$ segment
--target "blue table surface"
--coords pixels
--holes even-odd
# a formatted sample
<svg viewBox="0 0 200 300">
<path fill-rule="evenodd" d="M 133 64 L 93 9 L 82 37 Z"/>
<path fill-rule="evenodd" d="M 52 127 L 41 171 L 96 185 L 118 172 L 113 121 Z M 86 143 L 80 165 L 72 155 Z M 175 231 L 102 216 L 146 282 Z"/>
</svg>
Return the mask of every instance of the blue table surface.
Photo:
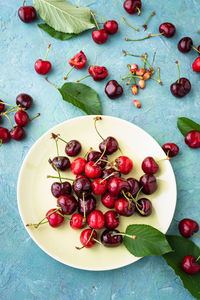
<svg viewBox="0 0 200 300">
<path fill-rule="evenodd" d="M 42 251 L 30 238 L 23 225 L 18 213 L 16 191 L 18 174 L 22 163 L 29 149 L 40 136 L 53 126 L 68 119 L 79 116 L 84 115 L 82 111 L 63 101 L 59 92 L 34 71 L 34 62 L 39 58 L 44 58 L 48 43 L 52 44 L 49 56 L 53 69 L 48 78 L 59 86 L 63 85 L 63 76 L 69 68 L 67 60 L 82 49 L 88 57 L 88 64 L 107 66 L 109 73 L 109 78 L 118 80 L 127 73 L 126 63 L 135 63 L 142 64 L 139 58 L 124 57 L 121 50 L 125 49 L 132 53 L 141 54 L 148 52 L 150 62 L 154 51 L 157 52 L 155 66 L 161 67 L 161 78 L 164 83 L 162 87 L 152 80 L 147 83 L 147 88 L 142 91 L 135 97 L 131 94 L 130 88 L 125 87 L 125 92 L 123 97 L 116 101 L 112 101 L 105 96 L 104 91 L 105 82 L 94 83 L 91 79 L 86 79 L 85 83 L 91 86 L 99 93 L 104 114 L 119 117 L 130 121 L 141 127 L 154 137 L 161 145 L 166 142 L 176 142 L 180 148 L 180 154 L 171 161 L 177 179 L 178 195 L 175 215 L 168 233 L 178 234 L 177 221 L 183 218 L 188 217 L 199 220 L 199 195 L 200 191 L 199 178 L 200 169 L 199 158 L 200 150 L 191 150 L 185 145 L 183 137 L 178 130 L 176 124 L 178 116 L 190 117 L 200 123 L 200 103 L 199 74 L 192 72 L 191 65 L 197 55 L 194 50 L 186 55 L 179 52 L 177 48 L 177 43 L 182 36 L 191 36 L 197 47 L 200 41 L 200 36 L 198 32 L 200 2 L 196 0 L 159 1 L 155 0 L 143 0 L 142 17 L 127 15 L 122 6 L 123 0 L 78 0 L 70 1 L 81 6 L 87 5 L 93 10 L 108 19 L 116 19 L 119 23 L 119 33 L 114 36 L 110 36 L 107 44 L 99 46 L 92 41 L 91 32 L 87 32 L 76 38 L 65 42 L 53 39 L 36 26 L 42 20 L 29 24 L 24 24 L 18 19 L 17 12 L 21 1 L 0 1 L 0 46 L 0 58 L 1 64 L 0 81 L 1 99 L 13 104 L 17 95 L 22 92 L 32 95 L 34 102 L 34 107 L 30 110 L 31 116 L 40 111 L 41 116 L 27 127 L 27 137 L 21 142 L 12 141 L 2 146 L 0 152 L 0 300 L 7 300 L 75 300 L 95 299 L 130 300 L 167 300 L 171 299 L 184 300 L 194 299 L 183 287 L 181 281 L 167 265 L 161 257 L 147 257 L 129 266 L 112 271 L 104 272 L 93 272 L 77 270 L 62 264 L 54 260 Z M 176 25 L 177 33 L 171 40 L 163 37 L 156 37 L 140 42 L 125 42 L 124 37 L 141 37 L 146 35 L 142 30 L 138 33 L 125 25 L 121 20 L 123 16 L 134 25 L 141 26 L 154 9 L 156 14 L 149 23 L 148 33 L 157 33 L 159 25 L 168 20 Z M 192 91 L 183 99 L 174 98 L 170 93 L 169 85 L 177 79 L 176 59 L 180 62 L 180 66 L 182 77 L 187 77 L 191 81 Z M 78 79 L 86 74 L 86 70 L 71 72 L 70 77 L 71 81 Z M 139 110 L 134 107 L 132 102 L 134 98 L 140 100 L 143 108 Z M 193 240 L 200 246 L 200 241 L 194 236 Z"/>
</svg>

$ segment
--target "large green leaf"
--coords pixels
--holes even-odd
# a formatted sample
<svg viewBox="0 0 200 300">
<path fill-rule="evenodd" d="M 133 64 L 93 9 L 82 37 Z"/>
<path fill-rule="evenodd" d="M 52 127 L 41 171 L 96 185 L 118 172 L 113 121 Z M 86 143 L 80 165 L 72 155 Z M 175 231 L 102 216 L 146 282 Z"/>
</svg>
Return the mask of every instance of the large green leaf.
<svg viewBox="0 0 200 300">
<path fill-rule="evenodd" d="M 86 7 L 78 7 L 73 5 L 69 3 L 64 0 L 34 0 L 34 4 L 37 11 L 42 19 L 51 27 L 58 31 L 66 33 L 73 33 L 77 34 L 89 29 L 90 29 L 96 26 L 91 22 L 90 8 Z"/>
<path fill-rule="evenodd" d="M 185 117 L 180 117 L 179 119 L 178 117 L 177 125 L 180 131 L 183 135 L 184 136 L 189 132 L 193 130 L 195 130 L 200 131 L 200 125 L 197 123 L 193 121 L 192 120 Z"/>
<path fill-rule="evenodd" d="M 155 228 L 149 225 L 137 224 L 133 225 L 129 225 L 126 229 L 126 234 L 137 237 L 134 239 L 125 235 L 123 241 L 126 248 L 127 248 L 129 252 L 138 257 L 150 255 L 162 255 L 171 251 L 173 251 L 172 250 L 164 234 Z"/>
<path fill-rule="evenodd" d="M 181 270 L 181 262 L 183 258 L 187 255 L 193 255 L 197 259 L 200 255 L 200 248 L 193 243 L 192 241 L 180 236 L 172 236 L 168 235 L 167 238 L 168 241 L 174 251 L 170 253 L 168 253 L 164 255 L 163 256 L 167 263 L 174 271 L 179 277 L 183 283 L 184 287 L 197 299 L 200 299 L 200 272 L 196 274 L 192 275 L 187 274 Z"/>
<path fill-rule="evenodd" d="M 67 82 L 69 83 L 65 83 L 62 87 L 58 89 L 62 96 L 64 100 L 70 103 L 84 111 L 87 114 L 96 114 L 94 115 L 102 114 L 101 105 L 98 94 L 97 94 L 95 90 L 85 84 L 79 83 Z"/>
<path fill-rule="evenodd" d="M 38 27 L 45 31 L 47 33 L 52 37 L 63 41 L 66 40 L 70 39 L 70 38 L 78 36 L 79 34 L 68 33 L 64 33 L 59 31 L 57 31 L 48 25 L 44 23 L 45 24 L 38 24 Z"/>
</svg>

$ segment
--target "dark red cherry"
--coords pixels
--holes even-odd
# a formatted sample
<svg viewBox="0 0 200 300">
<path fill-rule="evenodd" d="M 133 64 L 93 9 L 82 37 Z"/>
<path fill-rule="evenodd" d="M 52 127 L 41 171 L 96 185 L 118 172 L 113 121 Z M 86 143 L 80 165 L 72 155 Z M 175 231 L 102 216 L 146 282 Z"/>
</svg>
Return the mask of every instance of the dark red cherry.
<svg viewBox="0 0 200 300">
<path fill-rule="evenodd" d="M 121 173 L 113 168 L 107 168 L 109 169 L 104 169 L 102 172 L 102 176 L 101 176 L 103 179 L 108 178 L 106 179 L 108 183 L 112 178 L 121 177 Z M 112 173 L 113 175 L 109 177 L 107 176 L 111 175 Z M 113 174 L 114 172 L 116 174 Z"/>
<path fill-rule="evenodd" d="M 36 12 L 35 8 L 32 6 L 23 6 L 18 9 L 18 15 L 22 22 L 23 21 L 25 23 L 29 23 L 33 22 L 36 18 L 37 15 Z"/>
<path fill-rule="evenodd" d="M 157 172 L 159 169 L 159 167 L 157 163 L 153 157 L 147 157 L 143 160 L 142 165 L 142 171 L 143 169 L 144 173 L 149 174 L 153 174 L 157 173 Z"/>
<path fill-rule="evenodd" d="M 108 184 L 106 180 L 101 178 L 99 178 L 95 179 L 92 183 L 92 189 L 94 194 L 97 195 L 101 195 L 105 194 L 107 190 L 107 186 Z"/>
<path fill-rule="evenodd" d="M 88 195 L 90 195 L 92 191 L 91 184 L 91 182 L 86 178 L 83 177 L 76 179 L 73 183 L 72 187 L 75 193 L 78 197 L 82 197 L 82 196 L 84 192 L 85 198 Z"/>
<path fill-rule="evenodd" d="M 94 30 L 92 33 L 92 37 L 95 43 L 99 44 L 103 44 L 107 41 L 108 37 L 108 34 L 106 30 L 104 29 L 100 29 L 98 30 Z"/>
<path fill-rule="evenodd" d="M 50 62 L 46 60 L 38 59 L 35 63 L 34 68 L 35 66 L 35 70 L 38 74 L 42 75 L 45 75 L 50 72 L 51 68 L 52 67 Z"/>
<path fill-rule="evenodd" d="M 105 92 L 110 99 L 116 99 L 122 96 L 123 92 L 123 89 L 121 85 L 115 80 L 110 80 L 107 84 L 106 83 Z"/>
<path fill-rule="evenodd" d="M 200 270 L 200 264 L 196 261 L 195 257 L 191 255 L 188 255 L 184 257 L 181 263 L 181 267 L 184 272 L 191 275 L 198 273 Z"/>
<path fill-rule="evenodd" d="M 114 204 L 116 212 L 120 214 L 121 215 L 128 217 L 132 215 L 135 211 L 136 210 L 136 206 L 134 202 L 130 200 L 129 202 L 128 200 L 124 198 L 119 198 L 121 199 L 116 200 Z"/>
<path fill-rule="evenodd" d="M 190 81 L 186 78 L 180 78 L 179 84 L 180 83 L 183 87 L 184 89 L 186 94 L 188 94 L 189 93 L 191 89 L 191 85 Z"/>
<path fill-rule="evenodd" d="M 63 214 L 62 213 L 59 209 L 56 213 L 56 208 L 52 208 L 54 209 L 50 209 L 46 214 L 46 216 L 50 226 L 55 228 L 60 226 L 63 222 L 64 221 L 64 217 L 63 216 L 59 214 L 59 213 Z"/>
<path fill-rule="evenodd" d="M 157 190 L 157 182 L 155 177 L 153 176 L 155 175 L 149 174 L 144 174 L 140 179 L 140 183 L 143 187 L 142 192 L 145 194 L 149 195 L 153 193 Z"/>
<path fill-rule="evenodd" d="M 0 100 L 0 114 L 5 108 L 5 104 L 1 103 L 4 101 Z"/>
<path fill-rule="evenodd" d="M 24 93 L 20 94 L 16 97 L 16 104 L 21 107 L 27 110 L 28 109 L 30 108 L 33 102 L 33 101 L 32 97 L 27 94 L 22 94 Z"/>
<path fill-rule="evenodd" d="M 112 178 L 108 183 L 108 190 L 110 194 L 114 196 L 118 196 L 122 194 L 123 191 L 125 193 L 130 191 L 130 187 L 129 184 L 126 179 L 122 178 Z"/>
<path fill-rule="evenodd" d="M 15 140 L 17 141 L 21 141 L 25 136 L 25 132 L 23 128 L 19 126 L 15 126 L 14 128 L 10 130 L 10 137 Z"/>
<path fill-rule="evenodd" d="M 117 199 L 117 197 L 112 195 L 108 193 L 107 193 L 101 197 L 101 200 L 102 204 L 108 208 L 114 208 L 114 204 Z"/>
<path fill-rule="evenodd" d="M 130 15 L 137 13 L 138 13 L 139 16 L 140 14 L 140 10 L 142 5 L 141 0 L 128 0 L 124 1 L 124 2 L 123 6 L 127 13 L 132 14 Z"/>
<path fill-rule="evenodd" d="M 90 248 L 94 246 L 96 242 L 95 239 L 97 239 L 97 232 L 95 230 L 89 229 L 85 229 L 85 230 L 81 232 L 80 239 L 82 245 L 86 248 Z"/>
<path fill-rule="evenodd" d="M 163 36 L 168 37 L 166 38 L 170 38 L 173 37 L 176 31 L 176 30 L 175 26 L 171 23 L 167 22 L 163 23 L 159 26 L 159 32 L 163 34 Z"/>
<path fill-rule="evenodd" d="M 65 151 L 68 156 L 72 157 L 76 156 L 80 153 L 82 148 L 80 142 L 76 140 L 70 140 L 72 141 L 68 142 L 65 148 Z"/>
<path fill-rule="evenodd" d="M 117 230 L 113 230 L 107 229 L 102 233 L 101 238 L 101 240 L 102 244 L 106 247 L 116 247 L 120 245 L 121 244 L 122 244 L 123 239 L 121 235 L 113 235 L 116 234 L 121 233 Z"/>
<path fill-rule="evenodd" d="M 127 181 L 130 187 L 130 193 L 131 193 L 134 198 L 138 192 L 140 188 L 140 185 L 138 180 L 134 178 L 128 178 Z"/>
<path fill-rule="evenodd" d="M 118 30 L 118 23 L 114 20 L 110 20 L 105 23 L 104 24 L 104 28 L 108 34 L 115 34 Z"/>
<path fill-rule="evenodd" d="M 121 173 L 126 175 L 131 172 L 131 171 L 133 167 L 133 163 L 131 159 L 129 157 L 125 156 L 119 156 L 115 161 L 117 165 L 117 167 Z"/>
<path fill-rule="evenodd" d="M 137 201 L 138 206 L 136 206 L 136 209 L 138 213 L 142 216 L 147 216 L 151 215 L 152 211 L 152 204 L 150 200 L 146 198 L 142 198 Z"/>
<path fill-rule="evenodd" d="M 193 43 L 192 39 L 189 37 L 185 37 L 181 39 L 178 44 L 178 50 L 183 53 L 187 53 L 188 52 L 192 49 Z"/>
<path fill-rule="evenodd" d="M 84 217 L 80 214 L 75 213 L 75 214 L 72 215 L 70 222 L 70 226 L 74 229 L 75 229 L 75 230 L 84 228 L 86 225 L 86 221 Z"/>
<path fill-rule="evenodd" d="M 56 156 L 58 157 L 54 157 L 53 160 L 49 159 L 49 162 L 56 171 L 56 168 L 61 171 L 64 171 L 68 169 L 68 167 L 69 169 L 71 164 L 70 161 L 67 157 L 63 156 Z"/>
<path fill-rule="evenodd" d="M 103 228 L 103 227 L 105 223 L 105 219 L 103 213 L 99 210 L 95 210 L 91 212 L 88 217 L 87 220 L 88 225 L 93 229 L 98 229 L 98 230 L 102 228 Z"/>
<path fill-rule="evenodd" d="M 119 226 L 120 221 L 119 220 L 119 214 L 117 212 L 113 211 L 108 211 L 104 214 L 105 220 L 105 227 L 109 229 L 114 229 Z"/>
<path fill-rule="evenodd" d="M 95 162 L 101 157 L 102 155 L 102 158 L 101 159 L 103 160 L 98 161 L 97 164 L 98 165 L 102 168 L 104 168 L 106 166 L 107 162 L 108 159 L 106 155 L 103 155 L 103 157 L 101 152 L 96 151 L 92 151 L 88 153 L 87 158 L 87 162 L 91 161 Z"/>
<path fill-rule="evenodd" d="M 3 127 L 0 127 L 0 144 L 3 143 L 7 143 L 10 139 L 10 135 L 8 129 Z"/>
<path fill-rule="evenodd" d="M 199 148 L 200 146 L 200 132 L 196 130 L 191 130 L 193 131 L 188 132 L 185 137 L 185 143 L 191 148 Z"/>
<path fill-rule="evenodd" d="M 186 238 L 189 238 L 190 237 L 195 233 L 199 231 L 199 226 L 197 222 L 191 219 L 187 218 L 183 219 L 182 219 L 179 224 L 179 228 L 180 234 Z"/>
<path fill-rule="evenodd" d="M 60 196 L 57 200 L 57 205 L 61 207 L 62 211 L 63 214 L 65 215 L 69 215 L 73 214 L 76 210 L 78 205 L 78 203 L 74 196 L 70 195 L 64 195 Z"/>
<path fill-rule="evenodd" d="M 85 173 L 87 177 L 93 179 L 97 178 L 101 176 L 102 170 L 100 166 L 96 164 L 94 163 L 96 162 L 91 161 L 89 162 L 85 165 Z"/>
<path fill-rule="evenodd" d="M 86 160 L 85 159 L 80 157 L 81 158 L 76 158 L 71 164 L 71 170 L 73 174 L 78 175 L 79 175 L 84 172 L 85 167 L 86 163 Z"/>
<path fill-rule="evenodd" d="M 54 182 L 51 186 L 51 191 L 54 197 L 58 198 L 62 195 L 66 195 L 71 194 L 71 184 L 68 182 L 59 183 L 61 182 Z"/>
<path fill-rule="evenodd" d="M 117 140 L 114 137 L 110 136 L 108 137 L 99 144 L 99 148 L 102 153 L 104 152 L 105 146 L 106 148 L 105 154 L 110 155 L 117 151 L 119 147 L 118 144 Z"/>
<path fill-rule="evenodd" d="M 182 98 L 182 97 L 186 96 L 187 93 L 186 92 L 183 85 L 179 82 L 180 83 L 176 82 L 172 84 L 170 88 L 171 92 L 173 95 L 174 96 L 178 98 Z"/>
<path fill-rule="evenodd" d="M 78 209 L 80 214 L 83 215 L 84 215 L 84 206 L 85 208 L 85 214 L 86 216 L 90 214 L 91 212 L 95 210 L 96 206 L 96 200 L 94 196 L 92 195 L 88 195 L 90 196 L 86 196 L 83 200 L 83 197 L 79 197 L 78 200 Z"/>
<path fill-rule="evenodd" d="M 162 148 L 168 157 L 173 157 L 177 155 L 178 155 L 179 151 L 179 148 L 176 144 L 172 143 L 167 143 L 163 145 Z"/>
<path fill-rule="evenodd" d="M 15 116 L 15 120 L 16 124 L 22 127 L 26 126 L 28 124 L 29 120 L 29 116 L 25 111 L 21 110 L 20 110 L 16 112 L 14 118 Z"/>
</svg>

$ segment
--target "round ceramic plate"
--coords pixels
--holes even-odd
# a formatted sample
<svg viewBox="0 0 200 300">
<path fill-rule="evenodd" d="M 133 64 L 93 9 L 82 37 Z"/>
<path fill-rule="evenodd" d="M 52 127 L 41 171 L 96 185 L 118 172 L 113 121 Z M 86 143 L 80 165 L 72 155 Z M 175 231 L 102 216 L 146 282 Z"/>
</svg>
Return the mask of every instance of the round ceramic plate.
<svg viewBox="0 0 200 300">
<path fill-rule="evenodd" d="M 83 116 L 66 121 L 53 128 L 46 133 L 32 146 L 25 159 L 21 168 L 18 181 L 18 205 L 20 214 L 24 225 L 28 223 L 38 223 L 45 215 L 48 210 L 56 207 L 56 200 L 51 193 L 51 185 L 55 180 L 51 179 L 47 179 L 47 175 L 57 175 L 48 162 L 48 159 L 56 156 L 56 146 L 54 140 L 50 139 L 50 132 L 58 133 L 67 141 L 74 139 L 80 140 L 82 147 L 82 151 L 80 156 L 84 156 L 90 147 L 98 150 L 98 146 L 101 141 L 94 128 L 94 116 Z M 75 246 L 81 246 L 79 238 L 80 231 L 71 229 L 69 221 L 65 221 L 60 227 L 56 228 L 49 227 L 48 223 L 41 226 L 37 229 L 30 227 L 25 227 L 32 238 L 40 248 L 53 258 L 67 265 L 81 269 L 98 271 L 103 270 L 109 270 L 125 266 L 134 262 L 139 259 L 130 254 L 123 245 L 116 248 L 107 248 L 97 244 L 91 249 L 76 250 Z M 139 179 L 142 174 L 141 165 L 142 160 L 149 155 L 159 159 L 165 158 L 165 154 L 157 142 L 148 134 L 140 128 L 133 124 L 124 120 L 118 118 L 107 116 L 102 116 L 102 120 L 97 122 L 97 126 L 103 137 L 114 136 L 118 141 L 122 152 L 133 160 L 134 164 L 133 171 L 125 177 L 134 177 Z M 120 225 L 117 229 L 123 232 L 128 224 L 148 224 L 153 226 L 165 233 L 167 230 L 172 220 L 176 203 L 176 186 L 175 177 L 170 162 L 166 160 L 160 162 L 160 170 L 156 175 L 158 183 L 158 188 L 156 192 L 148 197 L 152 202 L 153 206 L 153 212 L 151 216 L 147 217 L 140 216 L 136 213 L 129 217 L 120 217 Z M 65 155 L 65 143 L 59 140 L 59 149 L 60 155 Z M 100 199 L 97 199 L 97 209 L 101 209 L 104 213 L 108 209 L 102 205 Z M 61 174 L 66 177 L 76 178 L 70 171 L 66 171 Z M 112 160 L 121 154 L 119 151 L 108 157 Z"/>
</svg>

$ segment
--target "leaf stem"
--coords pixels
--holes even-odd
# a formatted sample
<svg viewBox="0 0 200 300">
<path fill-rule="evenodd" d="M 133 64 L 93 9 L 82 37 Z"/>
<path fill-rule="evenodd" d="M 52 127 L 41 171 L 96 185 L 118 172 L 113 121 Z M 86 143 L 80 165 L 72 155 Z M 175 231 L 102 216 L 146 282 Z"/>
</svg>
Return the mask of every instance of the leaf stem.
<svg viewBox="0 0 200 300">
<path fill-rule="evenodd" d="M 127 25 L 137 31 L 139 31 L 139 29 L 130 24 L 126 21 L 124 17 L 122 17 L 122 19 L 126 25 Z"/>
<path fill-rule="evenodd" d="M 72 67 L 64 77 L 64 81 L 65 80 L 69 77 L 68 76 L 75 67 L 76 66 L 72 66 Z"/>
</svg>

